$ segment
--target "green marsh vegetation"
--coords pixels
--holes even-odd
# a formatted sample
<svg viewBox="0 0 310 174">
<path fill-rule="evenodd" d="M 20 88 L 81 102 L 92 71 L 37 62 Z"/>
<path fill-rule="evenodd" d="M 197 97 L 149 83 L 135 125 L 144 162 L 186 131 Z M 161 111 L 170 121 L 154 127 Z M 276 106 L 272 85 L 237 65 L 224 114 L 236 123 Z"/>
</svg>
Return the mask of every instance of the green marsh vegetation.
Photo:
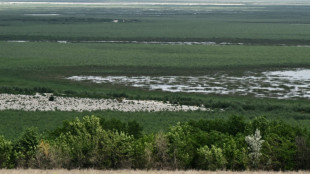
<svg viewBox="0 0 310 174">
<path fill-rule="evenodd" d="M 169 75 L 200 75 L 211 74 L 221 71 L 233 74 L 241 74 L 245 71 L 255 70 L 260 71 L 282 68 L 308 67 L 310 63 L 308 57 L 309 49 L 305 47 L 252 46 L 209 46 L 193 45 L 189 46 L 179 45 L 158 45 L 99 43 L 72 43 L 64 44 L 44 42 L 16 43 L 1 42 L 2 46 L 0 53 L 3 61 L 0 74 L 1 84 L 0 92 L 4 93 L 23 94 L 47 93 L 52 92 L 58 95 L 101 98 L 112 98 L 149 99 L 167 101 L 177 104 L 204 105 L 215 110 L 215 114 L 202 112 L 196 113 L 201 118 L 215 118 L 211 115 L 228 116 L 232 114 L 245 115 L 250 118 L 261 115 L 268 115 L 268 118 L 281 118 L 292 121 L 296 124 L 308 125 L 310 109 L 307 100 L 284 100 L 255 98 L 251 96 L 231 96 L 173 93 L 146 90 L 132 87 L 109 84 L 96 84 L 89 82 L 77 82 L 64 79 L 74 75 L 97 75 L 101 76 L 116 75 L 127 76 L 148 75 L 152 76 Z M 15 120 L 22 123 L 18 118 L 28 114 L 19 111 L 15 112 L 6 110 L 4 115 L 10 115 L 3 120 Z M 182 119 L 184 113 L 166 113 L 172 124 Z M 132 115 L 141 115 L 141 117 L 151 117 L 161 125 L 167 120 L 156 120 L 156 114 L 136 113 Z M 73 115 L 78 113 L 57 113 L 51 113 L 56 121 L 64 119 L 63 115 Z M 124 118 L 125 113 L 116 113 L 114 117 Z M 8 126 L 2 125 L 4 133 L 8 130 Z M 225 113 L 219 110 L 225 108 Z M 171 115 L 180 115 L 177 118 Z"/>
<path fill-rule="evenodd" d="M 74 41 L 93 40 L 122 40 L 155 41 L 209 41 L 242 43 L 255 44 L 305 44 L 309 43 L 309 23 L 308 19 L 309 6 L 197 6 L 130 6 L 70 5 L 34 5 L 17 4 L 13 5 L 1 5 L 1 29 L 0 40 L 34 40 L 38 41 L 43 40 L 49 41 L 66 40 Z M 58 14 L 54 16 L 44 16 L 36 15 L 32 16 L 32 14 Z M 113 19 L 118 19 L 120 23 L 113 23 Z"/>
<path fill-rule="evenodd" d="M 129 76 L 200 75 L 213 74 L 221 71 L 230 74 L 242 74 L 247 71 L 253 71 L 262 72 L 268 70 L 279 70 L 289 68 L 310 68 L 310 47 L 296 47 L 300 45 L 310 45 L 309 6 L 197 6 L 193 7 L 165 6 L 152 6 L 152 11 L 150 7 L 136 6 L 128 8 L 123 6 L 103 7 L 70 5 L 66 6 L 54 5 L 0 5 L 0 93 L 29 94 L 52 92 L 56 95 L 60 95 L 80 97 L 146 99 L 159 100 L 178 104 L 201 105 L 212 108 L 214 112 L 173 113 L 169 112 L 153 113 L 126 113 L 106 111 L 107 112 L 93 112 L 108 119 L 115 118 L 125 121 L 135 120 L 142 125 L 148 133 L 155 132 L 161 130 L 167 131 L 169 125 L 173 125 L 180 121 L 220 118 L 226 118 L 232 115 L 242 115 L 249 119 L 263 115 L 272 120 L 281 119 L 296 125 L 310 126 L 310 108 L 307 99 L 285 100 L 258 98 L 251 96 L 213 95 L 173 93 L 158 91 L 150 91 L 132 87 L 109 84 L 96 84 L 88 82 L 76 82 L 64 79 L 75 75 L 91 75 L 106 76 L 110 75 Z M 62 121 L 91 114 L 93 113 L 0 111 L 1 123 L 0 133 L 11 139 L 20 133 L 23 128 L 34 126 L 39 128 L 40 132 L 47 132 L 56 128 Z M 85 43 L 81 41 L 210 41 L 218 43 L 227 42 L 235 44 L 240 43 L 245 45 L 177 45 L 118 43 Z M 32 41 L 23 43 L 6 42 L 10 40 L 21 40 Z M 60 14 L 52 16 L 32 15 L 33 14 Z M 65 45 L 57 42 L 62 40 L 69 41 Z M 116 19 L 121 22 L 112 23 Z"/>
</svg>

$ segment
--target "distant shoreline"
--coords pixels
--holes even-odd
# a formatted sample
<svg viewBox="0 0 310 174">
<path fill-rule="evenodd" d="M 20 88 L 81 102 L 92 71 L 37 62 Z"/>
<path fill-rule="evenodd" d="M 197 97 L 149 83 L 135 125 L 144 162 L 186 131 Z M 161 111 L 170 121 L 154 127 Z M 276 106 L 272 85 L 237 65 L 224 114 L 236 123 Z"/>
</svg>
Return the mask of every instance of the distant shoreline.
<svg viewBox="0 0 310 174">
<path fill-rule="evenodd" d="M 145 2 L 135 1 L 129 2 L 125 1 L 109 2 L 103 2 L 97 1 L 89 2 L 73 1 L 75 2 L 65 1 L 46 1 L 42 0 L 44 1 L 0 1 L 0 5 L 12 5 L 21 4 L 42 5 L 92 5 L 113 6 L 133 6 L 131 5 L 140 6 L 237 6 L 256 5 L 260 6 L 269 5 L 284 5 L 297 6 L 310 5 L 310 2 L 304 1 L 271 1 L 236 1 L 230 2 L 222 1 L 214 3 L 215 2 L 197 1 L 190 2 L 178 1 L 169 1 L 171 2 L 163 1 L 151 1 Z"/>
<path fill-rule="evenodd" d="M 12 1 L 10 2 L 0 2 L 0 4 L 42 4 L 61 5 L 108 5 L 106 6 L 121 5 L 127 6 L 134 5 L 149 5 L 153 6 L 158 5 L 169 5 L 188 6 L 197 6 L 204 5 L 223 6 L 238 6 L 247 5 L 243 3 L 192 3 L 172 2 L 163 2 L 165 3 L 157 2 L 44 2 L 46 1 L 38 2 L 28 2 Z"/>
</svg>

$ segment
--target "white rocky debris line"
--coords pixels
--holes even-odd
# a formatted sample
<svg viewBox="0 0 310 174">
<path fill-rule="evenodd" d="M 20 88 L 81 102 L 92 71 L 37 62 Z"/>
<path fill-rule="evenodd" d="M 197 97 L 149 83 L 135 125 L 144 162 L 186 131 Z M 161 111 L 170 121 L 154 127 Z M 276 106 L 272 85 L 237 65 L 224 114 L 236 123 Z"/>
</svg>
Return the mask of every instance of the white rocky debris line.
<svg viewBox="0 0 310 174">
<path fill-rule="evenodd" d="M 54 96 L 54 101 L 49 101 L 49 95 L 42 95 L 38 94 L 34 95 L 24 95 L 4 94 L 0 94 L 0 110 L 13 110 L 36 111 L 78 111 L 80 112 L 85 111 L 106 110 L 110 110 L 128 112 L 134 112 L 143 111 L 147 112 L 170 111 L 194 111 L 198 110 L 207 111 L 212 111 L 203 107 L 192 106 L 182 105 L 176 105 L 165 103 L 159 101 L 145 100 L 129 100 L 125 99 L 121 100 L 113 99 L 98 99 L 84 98 L 68 97 L 64 97 Z"/>
</svg>

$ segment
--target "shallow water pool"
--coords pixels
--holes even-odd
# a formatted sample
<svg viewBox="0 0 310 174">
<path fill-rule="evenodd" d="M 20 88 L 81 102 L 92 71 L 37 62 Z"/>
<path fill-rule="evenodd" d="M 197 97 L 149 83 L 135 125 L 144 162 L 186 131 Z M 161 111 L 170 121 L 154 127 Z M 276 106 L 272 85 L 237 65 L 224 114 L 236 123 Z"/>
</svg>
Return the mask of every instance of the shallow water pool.
<svg viewBox="0 0 310 174">
<path fill-rule="evenodd" d="M 258 72 L 246 72 L 241 76 L 233 76 L 223 72 L 212 75 L 198 76 L 104 76 L 106 77 L 98 76 L 75 76 L 69 77 L 66 79 L 77 81 L 89 81 L 95 83 L 107 83 L 142 88 L 150 90 L 158 90 L 172 92 L 203 93 L 201 94 L 248 95 L 258 97 L 263 97 L 283 99 L 288 98 L 310 98 L 310 69 L 295 69 L 293 70 Z"/>
</svg>

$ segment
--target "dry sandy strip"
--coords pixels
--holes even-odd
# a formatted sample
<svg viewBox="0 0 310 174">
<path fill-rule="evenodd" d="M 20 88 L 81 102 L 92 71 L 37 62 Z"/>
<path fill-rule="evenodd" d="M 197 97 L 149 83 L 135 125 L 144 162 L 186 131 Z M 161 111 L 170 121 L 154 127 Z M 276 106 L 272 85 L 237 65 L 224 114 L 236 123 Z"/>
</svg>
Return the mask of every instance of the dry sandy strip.
<svg viewBox="0 0 310 174">
<path fill-rule="evenodd" d="M 0 94 L 0 110 L 13 110 L 36 111 L 77 111 L 81 112 L 84 111 L 107 110 L 114 110 L 126 112 L 131 112 L 144 111 L 148 112 L 169 111 L 194 111 L 198 110 L 207 111 L 212 111 L 203 107 L 192 106 L 182 105 L 174 105 L 157 101 L 145 100 L 130 100 L 122 99 L 124 100 L 108 99 L 98 99 L 84 98 L 64 97 L 60 97 L 56 96 L 54 101 L 49 101 L 49 95 L 38 95 L 40 94 L 32 95 L 24 95 L 4 94 Z"/>
<path fill-rule="evenodd" d="M 127 170 L 106 171 L 98 170 L 69 170 L 71 171 L 65 170 L 0 170 L 0 174 L 310 174 L 310 172 L 305 171 L 293 172 L 271 172 L 259 171 L 255 172 L 251 171 L 238 172 L 224 171 L 213 171 L 215 172 L 207 171 L 190 171 L 192 170 L 184 171 L 153 171 L 151 170 L 147 171 Z"/>
</svg>

